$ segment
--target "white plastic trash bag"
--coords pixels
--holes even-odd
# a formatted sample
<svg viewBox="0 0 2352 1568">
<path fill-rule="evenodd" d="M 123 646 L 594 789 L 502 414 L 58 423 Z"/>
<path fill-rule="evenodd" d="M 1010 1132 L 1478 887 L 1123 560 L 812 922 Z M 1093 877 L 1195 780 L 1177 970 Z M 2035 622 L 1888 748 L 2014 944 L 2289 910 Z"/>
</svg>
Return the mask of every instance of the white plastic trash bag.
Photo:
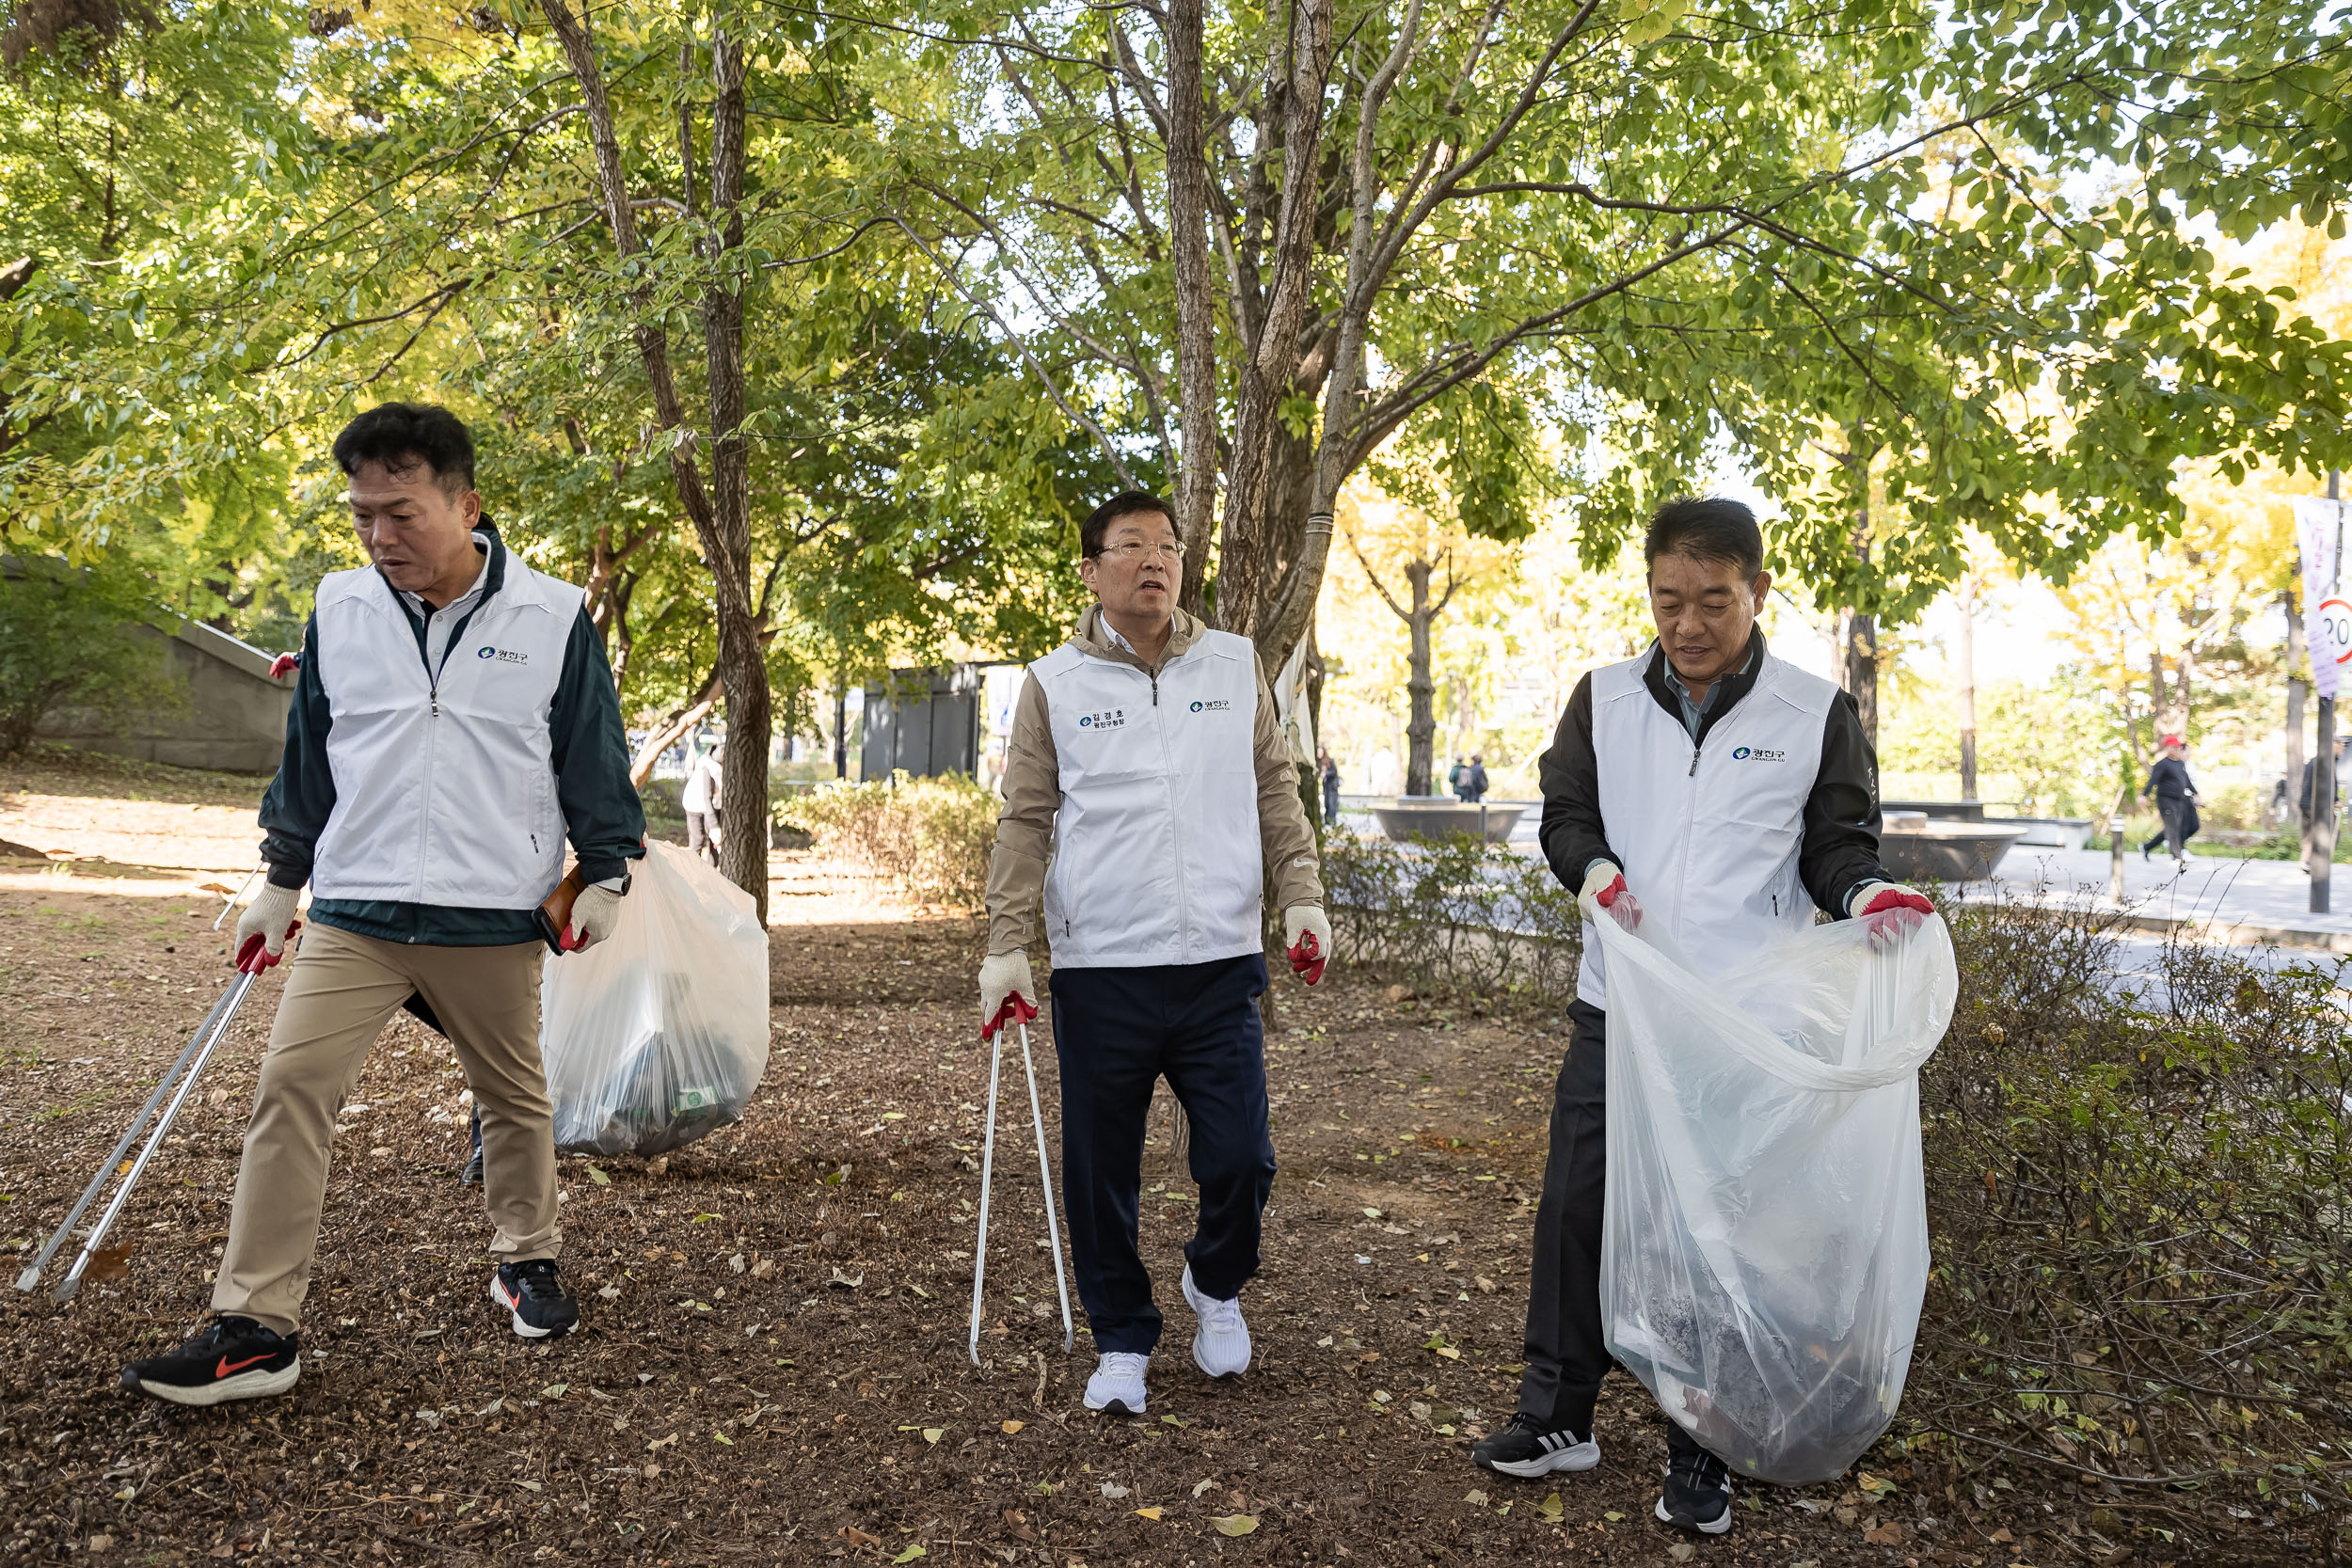
<svg viewBox="0 0 2352 1568">
<path fill-rule="evenodd" d="M 1665 1412 L 1708 1449 L 1746 1475 L 1791 1485 L 1840 1476 L 1891 1423 L 1905 1382 L 1930 1266 L 1916 1075 L 1948 1026 L 1958 983 L 1949 932 L 1938 916 L 1876 952 L 1860 920 L 1819 926 L 1773 944 L 1726 973 L 1704 976 L 1649 928 L 1629 934 L 1588 900 L 1585 911 L 1607 961 L 1607 1191 L 1599 1294 L 1609 1350 L 1649 1387 Z"/>
<path fill-rule="evenodd" d="M 675 847 L 656 842 L 638 864 L 613 935 L 588 950 L 548 957 L 543 974 L 541 1047 L 554 1108 L 554 1142 L 562 1151 L 646 1155 L 679 1147 L 738 1119 L 764 1074 L 769 1053 L 769 949 L 751 897 L 705 863 Z"/>
</svg>

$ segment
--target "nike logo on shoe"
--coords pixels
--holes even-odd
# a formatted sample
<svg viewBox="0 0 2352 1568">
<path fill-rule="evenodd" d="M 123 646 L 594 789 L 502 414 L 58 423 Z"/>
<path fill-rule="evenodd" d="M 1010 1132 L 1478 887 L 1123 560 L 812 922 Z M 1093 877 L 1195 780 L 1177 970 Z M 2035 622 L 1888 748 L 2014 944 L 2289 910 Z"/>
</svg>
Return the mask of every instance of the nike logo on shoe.
<svg viewBox="0 0 2352 1568">
<path fill-rule="evenodd" d="M 268 1353 L 230 1363 L 225 1356 L 220 1359 L 215 1370 L 215 1377 L 226 1378 L 237 1370 L 269 1358 Z"/>
</svg>

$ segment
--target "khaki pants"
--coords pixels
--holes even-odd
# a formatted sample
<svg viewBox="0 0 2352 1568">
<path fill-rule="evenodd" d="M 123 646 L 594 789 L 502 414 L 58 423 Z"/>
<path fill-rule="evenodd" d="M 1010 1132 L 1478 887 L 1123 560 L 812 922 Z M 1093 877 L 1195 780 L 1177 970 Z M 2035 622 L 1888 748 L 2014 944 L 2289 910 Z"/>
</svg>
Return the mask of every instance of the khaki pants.
<svg viewBox="0 0 2352 1568">
<path fill-rule="evenodd" d="M 485 1206 L 496 1231 L 489 1250 L 501 1263 L 556 1256 L 560 1240 L 552 1114 L 538 1046 L 542 943 L 469 947 L 396 944 L 314 924 L 301 935 L 260 1072 L 256 1102 L 246 1137 L 227 1243 L 212 1302 L 215 1312 L 243 1314 L 283 1335 L 297 1330 L 319 1232 L 333 1126 L 383 1025 L 413 991 L 421 992 L 453 1043 L 482 1114 Z"/>
</svg>

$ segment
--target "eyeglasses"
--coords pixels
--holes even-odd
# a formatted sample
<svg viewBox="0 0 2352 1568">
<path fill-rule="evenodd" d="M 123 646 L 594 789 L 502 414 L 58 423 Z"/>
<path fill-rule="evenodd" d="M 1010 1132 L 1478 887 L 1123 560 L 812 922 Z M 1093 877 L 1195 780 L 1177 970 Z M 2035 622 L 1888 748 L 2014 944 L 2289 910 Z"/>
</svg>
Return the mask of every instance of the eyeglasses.
<svg viewBox="0 0 2352 1568">
<path fill-rule="evenodd" d="M 1125 563 L 1132 563 L 1149 557 L 1168 563 L 1182 559 L 1182 546 L 1174 542 L 1149 542 L 1130 540 L 1105 547 L 1097 553 L 1113 557 Z"/>
</svg>

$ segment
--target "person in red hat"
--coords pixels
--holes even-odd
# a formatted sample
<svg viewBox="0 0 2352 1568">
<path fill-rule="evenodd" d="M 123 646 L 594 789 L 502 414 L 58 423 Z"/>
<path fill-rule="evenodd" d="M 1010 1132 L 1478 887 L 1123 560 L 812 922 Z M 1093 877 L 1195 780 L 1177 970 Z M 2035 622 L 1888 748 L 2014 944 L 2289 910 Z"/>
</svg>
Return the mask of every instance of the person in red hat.
<svg viewBox="0 0 2352 1568">
<path fill-rule="evenodd" d="M 2188 865 L 2187 843 L 2201 826 L 2196 804 L 2200 798 L 2185 766 L 2186 746 L 2183 736 L 2171 734 L 2160 737 L 2160 758 L 2153 767 L 2141 795 L 2153 798 L 2163 827 L 2142 844 L 2143 861 L 2151 859 L 2153 847 L 2166 843 L 2178 869 L 2185 872 Z"/>
</svg>

